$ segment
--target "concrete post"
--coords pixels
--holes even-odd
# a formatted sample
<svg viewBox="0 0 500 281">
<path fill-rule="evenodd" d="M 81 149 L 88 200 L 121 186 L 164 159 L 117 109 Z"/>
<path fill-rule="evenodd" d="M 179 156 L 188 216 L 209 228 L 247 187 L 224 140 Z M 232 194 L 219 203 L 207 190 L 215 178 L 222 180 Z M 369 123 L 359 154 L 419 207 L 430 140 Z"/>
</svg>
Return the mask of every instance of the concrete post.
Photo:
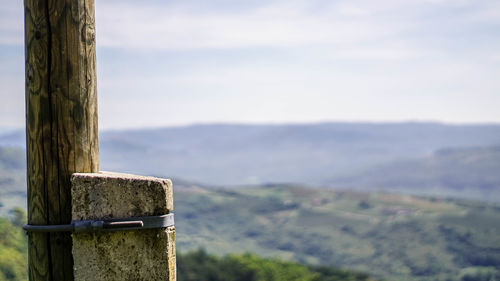
<svg viewBox="0 0 500 281">
<path fill-rule="evenodd" d="M 112 281 L 165 280 L 176 281 L 175 252 L 175 227 L 169 227 L 161 229 L 88 233 L 72 233 L 73 244 L 74 272 L 75 281 Z M 102 173 L 77 173 L 72 175 L 72 220 L 87 220 L 161 215 L 169 213 L 173 210 L 173 194 L 171 180 L 165 179 L 104 172 Z"/>
</svg>

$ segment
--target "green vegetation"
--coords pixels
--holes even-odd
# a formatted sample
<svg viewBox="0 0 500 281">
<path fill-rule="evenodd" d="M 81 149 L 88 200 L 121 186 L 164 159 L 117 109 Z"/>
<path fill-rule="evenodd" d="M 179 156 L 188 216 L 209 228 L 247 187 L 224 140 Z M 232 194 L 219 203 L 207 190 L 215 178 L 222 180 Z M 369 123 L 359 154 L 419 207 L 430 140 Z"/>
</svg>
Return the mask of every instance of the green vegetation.
<svg viewBox="0 0 500 281">
<path fill-rule="evenodd" d="M 25 214 L 23 210 L 19 208 L 17 208 L 11 211 L 10 219 L 0 217 L 0 281 L 19 281 L 28 279 L 27 272 L 27 238 L 20 227 L 25 223 Z"/>
<path fill-rule="evenodd" d="M 250 252 L 263 256 L 296 261 L 301 263 L 334 266 L 367 272 L 373 277 L 390 280 L 447 280 L 500 280 L 500 206 L 481 203 L 380 193 L 338 192 L 294 186 L 271 186 L 230 190 L 213 190 L 196 187 L 176 186 L 175 202 L 176 208 L 177 241 L 179 249 L 186 250 L 204 247 L 208 252 L 220 255 Z"/>
<path fill-rule="evenodd" d="M 366 274 L 329 267 L 309 267 L 297 263 L 282 261 L 274 259 L 264 259 L 252 254 L 236 255 L 230 255 L 220 258 L 208 254 L 202 249 L 185 254 L 177 253 L 178 281 L 185 281 L 311 281 L 376 281 Z M 25 221 L 25 212 L 17 207 L 10 212 L 10 218 L 0 218 L 0 281 L 23 281 L 28 280 L 27 271 L 27 239 L 21 228 Z"/>
<path fill-rule="evenodd" d="M 207 254 L 204 250 L 199 250 L 186 254 L 177 256 L 178 281 L 366 281 L 375 280 L 365 274 L 328 267 L 309 267 L 297 263 L 281 261 L 281 260 L 261 258 L 252 254 L 234 255 L 228 255 L 222 258 Z"/>
<path fill-rule="evenodd" d="M 177 247 L 182 251 L 179 255 L 179 280 L 244 280 L 238 279 L 227 279 L 231 276 L 254 278 L 245 280 L 276 280 L 273 276 L 287 276 L 292 273 L 299 280 L 336 280 L 342 272 L 330 266 L 367 273 L 373 278 L 389 280 L 498 281 L 500 277 L 500 206 L 474 202 L 426 198 L 380 193 L 337 192 L 294 186 L 271 186 L 233 190 L 211 190 L 192 186 L 176 186 L 176 209 Z M 25 213 L 19 208 L 9 212 L 9 219 L 0 218 L 0 280 L 26 280 L 26 237 L 19 228 L 24 222 Z M 346 275 L 359 280 L 368 280 L 365 275 L 346 271 Z M 202 247 L 219 258 L 200 251 L 187 253 Z"/>
</svg>

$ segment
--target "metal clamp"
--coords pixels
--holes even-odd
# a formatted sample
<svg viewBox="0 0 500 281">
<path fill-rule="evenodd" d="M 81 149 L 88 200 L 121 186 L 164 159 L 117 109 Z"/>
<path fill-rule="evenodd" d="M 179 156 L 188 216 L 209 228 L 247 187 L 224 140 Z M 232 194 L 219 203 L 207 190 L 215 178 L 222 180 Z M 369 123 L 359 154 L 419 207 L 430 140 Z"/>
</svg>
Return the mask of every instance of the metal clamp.
<svg viewBox="0 0 500 281">
<path fill-rule="evenodd" d="M 135 217 L 99 220 L 89 220 L 71 221 L 71 224 L 53 225 L 31 225 L 27 224 L 23 226 L 23 229 L 28 232 L 72 232 L 76 233 L 97 232 L 124 231 L 149 229 L 162 228 L 174 226 L 174 213 L 164 215 L 156 216 Z"/>
</svg>

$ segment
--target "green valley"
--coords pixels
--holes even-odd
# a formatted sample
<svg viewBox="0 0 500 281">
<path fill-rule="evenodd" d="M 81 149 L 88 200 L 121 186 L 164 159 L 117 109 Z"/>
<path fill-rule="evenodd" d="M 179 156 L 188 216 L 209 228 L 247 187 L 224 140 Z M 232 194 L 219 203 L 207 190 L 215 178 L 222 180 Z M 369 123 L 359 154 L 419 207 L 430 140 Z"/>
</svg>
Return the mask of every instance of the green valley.
<svg viewBox="0 0 500 281">
<path fill-rule="evenodd" d="M 500 206 L 468 201 L 448 200 L 382 193 L 370 193 L 331 191 L 295 186 L 269 186 L 222 190 L 212 190 L 192 185 L 188 186 L 177 186 L 175 194 L 178 248 L 184 251 L 204 246 L 209 252 L 220 254 L 253 252 L 259 255 L 297 261 L 303 263 L 321 265 L 333 265 L 368 272 L 376 277 L 391 280 L 500 280 Z"/>
<path fill-rule="evenodd" d="M 236 262 L 242 271 L 261 266 L 269 266 L 278 272 L 288 265 L 285 261 L 298 262 L 297 266 L 307 276 L 313 276 L 326 271 L 325 276 L 338 276 L 331 267 L 364 272 L 380 280 L 436 280 L 457 281 L 500 280 L 500 206 L 473 201 L 431 198 L 383 193 L 369 193 L 325 190 L 291 185 L 271 185 L 256 187 L 243 187 L 236 189 L 213 189 L 176 180 L 175 193 L 175 205 L 177 236 L 177 246 L 181 256 L 196 260 L 200 251 L 192 253 L 202 247 L 209 253 L 196 274 L 213 274 Z M 23 218 L 18 210 L 8 213 L 13 223 L 0 219 L 0 239 L 5 242 L 1 246 L 0 268 L 7 273 L 5 280 L 23 280 L 26 244 L 25 237 L 19 227 Z M 362 279 L 296 279 L 301 280 L 366 280 Z M 276 280 L 263 278 L 245 280 Z M 316 274 L 308 275 L 310 271 Z"/>
</svg>

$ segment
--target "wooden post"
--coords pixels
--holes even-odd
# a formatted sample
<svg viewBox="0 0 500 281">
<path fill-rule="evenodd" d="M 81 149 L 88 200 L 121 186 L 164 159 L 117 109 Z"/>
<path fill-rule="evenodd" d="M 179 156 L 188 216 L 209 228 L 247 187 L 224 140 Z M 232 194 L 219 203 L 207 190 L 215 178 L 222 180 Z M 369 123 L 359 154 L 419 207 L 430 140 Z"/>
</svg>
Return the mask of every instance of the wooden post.
<svg viewBox="0 0 500 281">
<path fill-rule="evenodd" d="M 63 224 L 71 222 L 71 193 L 70 175 L 75 172 L 98 172 L 98 140 L 94 12 L 94 0 L 25 0 L 25 26 L 26 116 L 28 203 L 28 224 Z M 29 238 L 29 276 L 31 281 L 70 281 L 74 279 L 73 274 L 72 241 L 69 233 L 30 233 Z"/>
</svg>

